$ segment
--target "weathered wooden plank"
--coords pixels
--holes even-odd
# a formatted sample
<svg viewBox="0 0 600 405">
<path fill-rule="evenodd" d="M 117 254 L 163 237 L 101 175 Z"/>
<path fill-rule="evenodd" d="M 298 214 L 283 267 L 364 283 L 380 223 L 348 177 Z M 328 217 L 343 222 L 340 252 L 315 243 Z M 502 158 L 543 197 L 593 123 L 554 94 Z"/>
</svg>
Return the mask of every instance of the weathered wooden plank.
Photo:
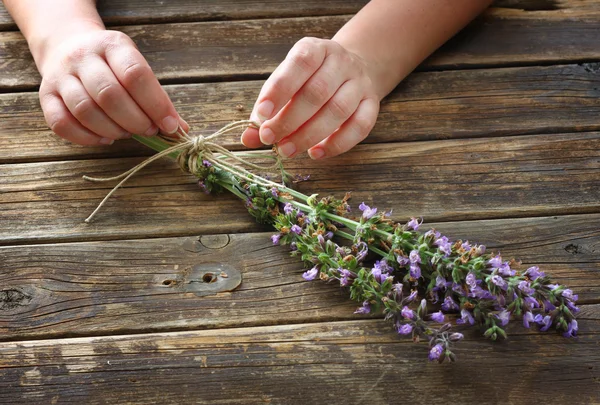
<svg viewBox="0 0 600 405">
<path fill-rule="evenodd" d="M 598 66 L 592 64 L 559 66 L 488 69 L 466 71 L 420 72 L 412 75 L 384 100 L 377 124 L 365 142 L 370 143 L 433 139 L 508 135 L 528 133 L 587 131 L 600 129 L 600 89 L 600 76 Z M 149 150 L 133 141 L 117 142 L 113 147 L 83 147 L 69 144 L 52 135 L 44 120 L 36 94 L 29 93 L 0 94 L 0 147 L 4 152 L 0 157 L 0 163 L 14 163 L 31 161 L 82 158 L 133 156 L 149 154 Z M 165 86 L 185 119 L 192 125 L 193 133 L 209 133 L 234 120 L 247 119 L 261 86 L 261 81 L 176 85 Z M 229 148 L 240 150 L 239 135 L 230 135 L 219 141 Z"/>
<path fill-rule="evenodd" d="M 318 282 L 306 282 L 301 278 L 302 264 L 294 257 L 289 257 L 287 248 L 272 245 L 268 232 L 180 238 L 169 238 L 6 247 L 0 248 L 0 336 L 2 340 L 131 333 L 139 332 L 318 322 L 357 318 L 353 313 L 356 306 L 337 285 Z M 572 287 L 583 303 L 599 303 L 600 296 L 600 214 L 431 224 L 452 239 L 468 239 L 486 244 L 489 249 L 521 260 L 523 268 L 538 264 L 557 282 Z M 242 283 L 235 291 L 203 296 L 195 295 L 201 288 L 202 270 L 220 273 L 218 269 L 233 270 L 242 273 Z"/>
<path fill-rule="evenodd" d="M 351 16 L 325 16 L 279 19 L 127 26 L 118 28 L 132 37 L 161 80 L 171 82 L 257 77 L 268 75 L 281 62 L 292 45 L 303 36 L 331 37 Z M 570 62 L 600 59 L 600 51 L 597 46 L 600 41 L 600 11 L 534 11 L 491 9 L 424 63 L 424 69 L 459 68 L 481 66 Z M 0 32 L 0 90 L 33 89 L 39 84 L 40 79 L 24 39 L 18 32 Z"/>
<path fill-rule="evenodd" d="M 580 324 L 581 336 L 570 341 L 553 334 L 534 333 L 512 336 L 508 341 L 493 343 L 475 337 L 471 331 L 456 350 L 460 362 L 452 364 L 433 365 L 426 361 L 424 344 L 415 344 L 399 337 L 381 321 L 360 321 L 175 333 L 34 341 L 0 344 L 0 402 L 5 403 L 62 403 L 77 400 L 86 403 L 176 404 L 192 402 L 199 404 L 225 403 L 230 404 L 387 404 L 401 402 L 420 404 L 443 402 L 466 404 L 530 404 L 533 398 L 543 398 L 546 404 L 598 404 L 600 352 L 596 349 L 599 343 L 600 306 L 585 306 Z"/>
<path fill-rule="evenodd" d="M 304 0 L 300 2 L 292 2 L 285 0 L 269 0 L 265 1 L 245 0 L 204 0 L 200 1 L 178 0 L 161 1 L 129 0 L 99 0 L 97 4 L 98 10 L 106 26 L 142 24 L 151 24 L 173 22 L 192 22 L 218 20 L 231 20 L 265 18 L 274 18 L 350 14 L 354 14 L 368 2 L 367 0 Z M 0 2 L 0 31 L 17 30 L 16 24 Z M 576 3 L 572 0 L 563 0 L 562 3 Z M 572 6 L 565 4 L 565 9 Z M 572 4 L 578 9 L 580 5 Z M 518 4 L 510 7 L 518 7 Z"/>
<path fill-rule="evenodd" d="M 363 200 L 385 209 L 393 208 L 397 218 L 423 216 L 431 221 L 517 217 L 600 212 L 600 133 L 579 133 L 530 136 L 421 142 L 397 144 L 362 145 L 337 158 L 316 162 L 304 157 L 290 160 L 286 166 L 291 173 L 310 173 L 313 180 L 299 185 L 299 189 L 307 194 L 315 193 L 343 195 L 347 191 L 353 191 L 355 204 Z M 120 173 L 140 162 L 140 158 L 128 158 L 3 165 L 0 175 L 0 220 L 0 243 L 6 244 L 45 241 L 87 240 L 187 235 L 202 233 L 242 232 L 257 229 L 240 201 L 231 195 L 208 196 L 201 192 L 191 176 L 182 174 L 174 163 L 166 161 L 146 169 L 119 190 L 91 225 L 82 222 L 114 184 L 85 182 L 80 176 L 109 177 Z"/>
<path fill-rule="evenodd" d="M 204 21 L 217 20 L 265 18 L 349 14 L 353 14 L 366 4 L 367 0 L 328 0 L 324 1 L 306 0 L 297 3 L 281 0 L 256 1 L 250 0 L 207 0 L 192 2 L 185 0 L 172 0 L 167 3 L 158 1 L 150 2 L 142 0 L 99 0 L 97 4 L 100 15 L 107 26 L 155 23 Z M 595 0 L 500 0 L 495 2 L 495 7 L 528 10 L 588 10 L 593 11 L 598 9 Z M 0 30 L 16 30 L 16 24 L 0 2 Z"/>
</svg>

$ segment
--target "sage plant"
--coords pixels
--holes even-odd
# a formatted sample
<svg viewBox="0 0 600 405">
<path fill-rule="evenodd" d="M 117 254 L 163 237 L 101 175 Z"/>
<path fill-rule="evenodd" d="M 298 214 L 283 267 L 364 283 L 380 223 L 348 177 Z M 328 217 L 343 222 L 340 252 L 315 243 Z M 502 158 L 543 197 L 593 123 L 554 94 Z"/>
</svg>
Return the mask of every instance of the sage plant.
<svg viewBox="0 0 600 405">
<path fill-rule="evenodd" d="M 259 176 L 233 173 L 213 155 L 206 161 L 201 150 L 192 156 L 185 156 L 180 162 L 192 162 L 194 170 L 184 167 L 199 178 L 198 185 L 205 193 L 216 193 L 227 190 L 243 200 L 250 214 L 259 222 L 274 227 L 277 231 L 271 238 L 274 245 L 288 245 L 292 255 L 300 258 L 308 270 L 301 276 L 306 280 L 321 280 L 339 285 L 348 291 L 351 298 L 359 303 L 356 314 L 382 313 L 400 335 L 411 336 L 414 342 L 427 341 L 430 361 L 456 360 L 451 345 L 462 339 L 462 334 L 451 330 L 448 314 L 456 314 L 456 324 L 481 327 L 484 336 L 493 340 L 507 337 L 505 328 L 511 321 L 520 320 L 526 329 L 536 325 L 542 332 L 553 328 L 567 337 L 577 336 L 578 325 L 575 316 L 580 310 L 575 304 L 578 298 L 568 287 L 552 283 L 549 277 L 536 266 L 518 272 L 515 260 L 506 260 L 499 254 L 487 253 L 485 246 L 461 240 L 453 241 L 434 229 L 422 232 L 422 220 L 414 218 L 403 224 L 391 220 L 389 213 L 361 203 L 357 215 L 352 217 L 348 194 L 341 199 L 305 195 L 288 186 L 294 180 L 281 168 L 282 183 L 276 183 Z M 170 146 L 157 139 L 135 137 L 141 142 L 159 151 Z"/>
</svg>

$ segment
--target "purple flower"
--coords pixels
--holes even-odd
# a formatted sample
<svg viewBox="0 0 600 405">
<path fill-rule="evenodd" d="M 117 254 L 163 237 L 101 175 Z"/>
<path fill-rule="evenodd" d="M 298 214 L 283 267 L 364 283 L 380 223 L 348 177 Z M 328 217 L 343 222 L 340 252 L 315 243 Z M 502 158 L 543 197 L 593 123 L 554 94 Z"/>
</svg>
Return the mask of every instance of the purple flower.
<svg viewBox="0 0 600 405">
<path fill-rule="evenodd" d="M 394 284 L 393 285 L 393 289 L 395 293 L 398 297 L 402 297 L 403 293 L 403 284 L 399 282 Z"/>
<path fill-rule="evenodd" d="M 571 301 L 577 301 L 578 299 L 578 295 L 574 295 L 571 289 L 566 289 L 562 292 L 562 296 L 566 298 Z"/>
<path fill-rule="evenodd" d="M 497 275 L 493 275 L 491 278 L 492 283 L 504 290 L 506 290 L 508 285 L 507 283 L 501 276 Z"/>
<path fill-rule="evenodd" d="M 435 361 L 435 360 L 439 361 L 444 352 L 444 348 L 442 344 L 436 344 L 436 345 L 432 347 L 430 351 L 428 356 L 430 361 Z"/>
<path fill-rule="evenodd" d="M 456 310 L 460 309 L 459 308 L 459 307 L 455 300 L 450 296 L 447 296 L 441 306 L 443 311 L 448 312 Z"/>
<path fill-rule="evenodd" d="M 411 278 L 418 279 L 421 277 L 421 269 L 419 265 L 417 264 L 412 264 L 411 263 L 409 273 Z"/>
<path fill-rule="evenodd" d="M 500 254 L 497 255 L 489 260 L 488 263 L 492 268 L 499 268 L 502 264 L 502 259 Z"/>
<path fill-rule="evenodd" d="M 501 275 L 508 276 L 514 276 L 516 273 L 516 271 L 511 269 L 508 262 L 504 262 L 498 269 L 498 271 Z"/>
<path fill-rule="evenodd" d="M 530 296 L 528 296 L 524 298 L 524 307 L 527 309 L 539 308 L 540 306 L 539 302 L 534 298 Z"/>
<path fill-rule="evenodd" d="M 403 335 L 407 335 L 411 333 L 413 329 L 412 325 L 408 324 L 402 324 L 398 329 L 398 333 Z"/>
<path fill-rule="evenodd" d="M 576 320 L 574 319 L 568 324 L 568 327 L 567 331 L 563 333 L 563 336 L 566 337 L 575 337 L 577 333 L 578 329 L 578 324 Z"/>
<path fill-rule="evenodd" d="M 552 290 L 553 290 L 557 289 L 560 285 L 558 284 L 548 284 L 547 286 Z"/>
<path fill-rule="evenodd" d="M 449 340 L 455 342 L 463 339 L 464 337 L 464 335 L 462 333 L 457 332 L 450 334 L 449 339 Z"/>
<path fill-rule="evenodd" d="M 341 286 L 350 286 L 353 282 L 354 278 L 356 278 L 356 274 L 346 269 L 341 268 L 337 268 L 340 275 L 341 276 L 340 281 Z"/>
<path fill-rule="evenodd" d="M 539 271 L 539 266 L 532 266 L 525 271 L 524 275 L 528 276 L 530 279 L 535 280 L 540 277 L 544 277 L 546 273 Z"/>
<path fill-rule="evenodd" d="M 451 253 L 451 244 L 449 240 L 446 236 L 442 236 L 433 243 L 437 246 L 438 246 L 439 250 L 445 254 L 445 256 L 449 256 Z"/>
<path fill-rule="evenodd" d="M 370 305 L 368 301 L 364 301 L 362 306 L 357 309 L 354 313 L 357 314 L 366 314 L 370 313 Z"/>
<path fill-rule="evenodd" d="M 486 246 L 484 245 L 479 245 L 475 247 L 475 249 L 474 256 L 478 257 L 484 254 L 486 250 Z"/>
<path fill-rule="evenodd" d="M 274 245 L 278 245 L 280 240 L 281 236 L 280 234 L 275 234 L 271 236 L 271 239 Z"/>
<path fill-rule="evenodd" d="M 297 244 L 295 242 L 291 242 L 293 243 L 290 243 L 290 250 L 292 251 L 296 251 L 297 249 Z"/>
<path fill-rule="evenodd" d="M 310 281 L 315 279 L 319 273 L 319 269 L 316 266 L 311 269 L 305 272 L 304 272 L 302 276 L 305 280 Z"/>
<path fill-rule="evenodd" d="M 325 238 L 320 234 L 317 235 L 317 240 L 320 245 L 324 248 L 325 246 Z"/>
<path fill-rule="evenodd" d="M 375 277 L 376 280 L 381 284 L 383 284 L 388 278 L 392 278 L 392 282 L 393 281 L 393 277 L 392 277 L 386 273 L 382 273 L 378 270 L 376 269 L 372 269 L 371 272 Z"/>
<path fill-rule="evenodd" d="M 407 266 L 410 262 L 410 260 L 408 257 L 400 255 L 397 255 L 397 261 L 400 266 L 403 267 Z"/>
<path fill-rule="evenodd" d="M 577 306 L 574 305 L 571 301 L 567 300 L 566 302 L 566 306 L 570 309 L 573 314 L 577 314 L 580 310 Z"/>
<path fill-rule="evenodd" d="M 445 319 L 444 314 L 440 311 L 433 313 L 430 316 L 432 320 L 438 323 L 443 323 Z"/>
<path fill-rule="evenodd" d="M 293 213 L 294 209 L 293 205 L 290 203 L 286 203 L 283 209 L 285 214 L 288 215 Z"/>
<path fill-rule="evenodd" d="M 421 258 L 418 250 L 413 250 L 410 252 L 409 259 L 412 264 L 422 263 L 421 262 Z"/>
<path fill-rule="evenodd" d="M 443 276 L 439 275 L 436 278 L 436 287 L 433 289 L 436 291 L 443 290 L 447 289 L 448 286 L 452 284 L 452 283 L 447 281 Z"/>
<path fill-rule="evenodd" d="M 461 244 L 461 248 L 466 251 L 470 251 L 471 247 L 470 243 L 467 241 L 466 241 Z"/>
<path fill-rule="evenodd" d="M 413 217 L 406 225 L 407 228 L 412 230 L 417 231 L 420 225 L 421 225 L 423 221 L 422 217 L 420 222 L 415 218 Z"/>
<path fill-rule="evenodd" d="M 366 257 L 368 253 L 368 247 L 366 243 L 362 241 L 355 245 L 354 244 L 354 248 L 359 252 L 356 254 L 356 258 L 358 262 L 362 262 Z"/>
<path fill-rule="evenodd" d="M 291 227 L 290 231 L 294 233 L 300 235 L 302 231 L 302 228 L 299 226 L 295 224 Z"/>
<path fill-rule="evenodd" d="M 511 312 L 507 311 L 508 310 L 504 310 L 495 316 L 501 321 L 501 325 L 505 327 L 508 323 L 510 319 Z"/>
<path fill-rule="evenodd" d="M 550 327 L 552 324 L 552 320 L 550 316 L 549 315 L 542 317 L 542 315 L 538 314 L 534 317 L 534 321 L 540 325 L 544 325 L 540 328 L 540 331 L 547 331 Z"/>
<path fill-rule="evenodd" d="M 202 162 L 203 166 L 208 168 L 212 166 L 212 164 L 207 160 L 203 160 Z"/>
<path fill-rule="evenodd" d="M 549 312 L 554 310 L 555 309 L 556 309 L 555 305 L 553 305 L 550 301 L 546 300 L 543 301 L 543 307 L 544 305 L 545 312 Z"/>
<path fill-rule="evenodd" d="M 274 186 L 270 191 L 273 197 L 276 198 L 278 197 L 278 191 Z"/>
<path fill-rule="evenodd" d="M 329 240 L 333 238 L 334 234 L 332 231 L 329 231 L 324 235 L 325 239 Z"/>
<path fill-rule="evenodd" d="M 371 219 L 377 212 L 377 208 L 371 208 L 363 202 L 359 205 L 359 209 L 363 212 L 362 217 L 365 219 Z"/>
<path fill-rule="evenodd" d="M 475 286 L 475 287 L 471 289 L 471 293 L 468 296 L 473 297 L 481 299 L 490 299 L 490 300 L 495 298 L 495 296 L 488 291 L 489 290 L 484 289 L 479 286 Z"/>
<path fill-rule="evenodd" d="M 528 295 L 532 295 L 536 292 L 535 291 L 534 289 L 530 287 L 530 283 L 524 280 L 520 282 L 519 281 L 518 288 L 524 293 Z"/>
<path fill-rule="evenodd" d="M 433 239 L 437 239 L 441 236 L 440 232 L 436 231 L 435 229 L 431 229 L 431 230 L 425 233 L 424 236 L 426 238 L 432 237 Z"/>
<path fill-rule="evenodd" d="M 529 328 L 530 328 L 530 322 L 534 322 L 534 317 L 532 313 L 533 312 L 528 311 L 524 313 L 523 318 L 523 323 L 524 327 Z"/>
<path fill-rule="evenodd" d="M 476 287 L 477 285 L 477 280 L 475 274 L 471 272 L 469 272 L 466 277 L 466 282 L 468 286 L 472 289 Z"/>
<path fill-rule="evenodd" d="M 406 304 L 407 303 L 409 303 L 415 300 L 416 298 L 418 293 L 417 290 L 414 290 L 410 292 L 412 293 L 405 299 Z"/>
<path fill-rule="evenodd" d="M 401 314 L 404 318 L 409 319 L 414 319 L 414 311 L 408 307 L 406 306 L 405 305 L 401 311 Z"/>
<path fill-rule="evenodd" d="M 454 283 L 452 283 L 452 290 L 459 295 L 463 296 L 467 295 L 466 294 L 463 288 L 460 284 Z"/>
<path fill-rule="evenodd" d="M 461 313 L 461 318 L 456 321 L 457 324 L 466 324 L 467 322 L 471 325 L 472 325 L 476 322 L 475 321 L 471 313 L 466 309 L 462 309 L 460 313 Z"/>
</svg>

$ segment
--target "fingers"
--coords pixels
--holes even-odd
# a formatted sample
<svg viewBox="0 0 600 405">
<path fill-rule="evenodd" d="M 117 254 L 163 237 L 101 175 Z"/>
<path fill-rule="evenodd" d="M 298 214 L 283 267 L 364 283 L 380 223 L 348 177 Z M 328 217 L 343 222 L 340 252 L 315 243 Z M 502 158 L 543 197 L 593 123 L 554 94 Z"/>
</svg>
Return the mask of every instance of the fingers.
<svg viewBox="0 0 600 405">
<path fill-rule="evenodd" d="M 341 58 L 335 54 L 327 57 L 319 70 L 311 77 L 294 96 L 290 102 L 273 118 L 262 125 L 260 131 L 260 136 L 262 141 L 267 144 L 277 142 L 294 132 L 320 110 L 347 79 L 346 66 L 341 63 Z"/>
<path fill-rule="evenodd" d="M 145 114 L 164 134 L 171 134 L 175 132 L 181 124 L 187 132 L 190 128 L 179 116 L 170 99 L 155 76 L 146 60 L 134 46 L 132 42 L 127 36 L 125 41 L 130 41 L 132 46 L 120 46 L 108 47 L 105 54 L 107 62 L 119 82 Z"/>
<path fill-rule="evenodd" d="M 309 150 L 308 152 L 311 158 L 316 159 L 320 159 L 326 157 L 332 157 L 344 153 L 366 138 L 372 129 L 376 121 L 379 110 L 379 102 L 373 98 L 368 98 L 361 101 L 354 114 L 335 132 L 327 138 Z"/>
<path fill-rule="evenodd" d="M 339 128 L 350 118 L 357 108 L 361 100 L 361 83 L 357 80 L 349 80 L 340 87 L 339 89 L 323 108 L 298 130 L 278 143 L 278 150 L 281 155 L 285 157 L 291 157 L 307 150 L 335 132 Z"/>
<path fill-rule="evenodd" d="M 304 38 L 296 43 L 284 60 L 274 71 L 263 86 L 251 114 L 251 119 L 262 123 L 276 115 L 292 98 L 321 66 L 326 59 L 327 51 L 327 46 L 324 41 L 314 38 Z M 270 134 L 261 132 L 260 136 L 264 138 L 262 143 L 258 138 L 259 133 L 248 128 L 242 136 L 242 142 L 249 147 L 258 147 L 264 143 L 271 144 L 275 142 L 270 140 Z"/>
<path fill-rule="evenodd" d="M 158 132 L 158 128 L 146 115 L 123 87 L 117 79 L 110 68 L 102 58 L 94 55 L 90 57 L 88 62 L 81 66 L 77 73 L 83 85 L 90 96 L 111 119 L 127 131 L 133 134 L 148 135 L 153 135 Z"/>
<path fill-rule="evenodd" d="M 81 125 L 77 119 L 70 113 L 62 99 L 57 94 L 49 93 L 42 93 L 40 96 L 40 101 L 44 114 L 47 123 L 54 133 L 71 142 L 83 145 L 109 145 L 113 143 L 113 139 L 99 137 Z"/>
<path fill-rule="evenodd" d="M 76 77 L 68 75 L 58 84 L 59 88 L 59 93 L 69 111 L 85 128 L 101 137 L 115 140 L 128 138 L 132 135 L 117 124 L 105 114 L 87 92 L 81 83 Z"/>
</svg>

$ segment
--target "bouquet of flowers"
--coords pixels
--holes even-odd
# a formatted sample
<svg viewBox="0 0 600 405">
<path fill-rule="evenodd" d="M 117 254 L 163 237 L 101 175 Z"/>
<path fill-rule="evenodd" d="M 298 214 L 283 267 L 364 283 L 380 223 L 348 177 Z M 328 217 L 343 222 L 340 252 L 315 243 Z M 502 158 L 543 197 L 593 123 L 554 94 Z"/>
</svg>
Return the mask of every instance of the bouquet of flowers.
<svg viewBox="0 0 600 405">
<path fill-rule="evenodd" d="M 414 218 L 403 224 L 391 220 L 391 214 L 362 203 L 358 206 L 359 214 L 353 217 L 348 194 L 341 199 L 303 195 L 289 186 L 296 181 L 307 179 L 288 175 L 277 155 L 253 154 L 254 157 L 274 159 L 280 181 L 276 182 L 269 176 L 260 176 L 246 168 L 262 171 L 262 167 L 210 141 L 220 135 L 254 123 L 240 120 L 207 137 L 190 137 L 183 132 L 177 137 L 135 138 L 160 153 L 117 178 L 125 177 L 106 199 L 128 178 L 151 161 L 168 155 L 177 159 L 181 168 L 197 177 L 200 188 L 207 193 L 231 192 L 243 200 L 249 212 L 258 222 L 272 226 L 278 232 L 270 237 L 275 245 L 288 245 L 292 255 L 299 257 L 308 269 L 303 275 L 303 279 L 339 283 L 360 306 L 355 313 L 362 314 L 382 312 L 400 335 L 410 335 L 415 342 L 428 341 L 429 361 L 456 360 L 451 345 L 464 337 L 461 333 L 453 332 L 447 314 L 457 314 L 456 324 L 481 327 L 484 337 L 494 340 L 507 337 L 505 327 L 513 320 L 519 319 L 527 329 L 536 324 L 542 332 L 554 328 L 566 337 L 576 336 L 578 326 L 575 316 L 579 310 L 575 303 L 578 297 L 567 287 L 552 283 L 549 277 L 536 266 L 519 271 L 517 261 L 504 259 L 500 254 L 487 253 L 485 246 L 462 240 L 452 241 L 434 229 L 422 232 L 422 220 Z M 117 179 L 96 179 L 85 177 L 93 182 Z M 431 313 L 429 306 L 438 309 Z"/>
</svg>

